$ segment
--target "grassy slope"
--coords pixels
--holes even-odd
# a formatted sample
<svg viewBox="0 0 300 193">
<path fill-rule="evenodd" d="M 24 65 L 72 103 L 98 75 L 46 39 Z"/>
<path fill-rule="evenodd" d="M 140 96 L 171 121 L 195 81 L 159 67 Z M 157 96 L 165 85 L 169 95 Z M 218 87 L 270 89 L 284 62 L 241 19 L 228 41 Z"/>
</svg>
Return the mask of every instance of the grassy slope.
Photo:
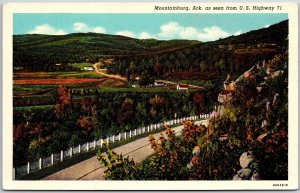
<svg viewBox="0 0 300 193">
<path fill-rule="evenodd" d="M 75 53 L 82 52 L 82 53 L 89 52 L 101 54 L 108 50 L 113 55 L 126 54 L 136 54 L 146 52 L 160 51 L 164 50 L 173 49 L 179 47 L 193 45 L 200 42 L 196 41 L 180 40 L 163 41 L 161 40 L 149 39 L 141 40 L 122 36 L 108 35 L 104 34 L 86 33 L 78 33 L 74 34 L 70 34 L 61 36 L 49 35 L 32 34 L 22 35 L 14 35 L 14 50 L 17 51 L 35 52 L 38 53 L 47 50 L 50 52 L 57 52 L 62 51 L 71 53 Z"/>
</svg>

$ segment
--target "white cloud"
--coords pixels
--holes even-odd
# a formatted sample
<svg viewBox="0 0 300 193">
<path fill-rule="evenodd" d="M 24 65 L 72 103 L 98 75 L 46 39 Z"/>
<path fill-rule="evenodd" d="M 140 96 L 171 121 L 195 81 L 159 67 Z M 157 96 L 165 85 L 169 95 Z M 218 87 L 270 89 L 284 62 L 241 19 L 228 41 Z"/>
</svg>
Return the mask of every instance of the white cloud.
<svg viewBox="0 0 300 193">
<path fill-rule="evenodd" d="M 96 27 L 92 30 L 96 33 L 106 33 L 106 29 L 102 27 Z"/>
<path fill-rule="evenodd" d="M 184 30 L 183 29 L 182 25 L 181 27 L 177 22 L 170 22 L 166 24 L 163 24 L 160 28 L 160 33 L 158 33 L 158 36 L 165 38 L 173 38 L 180 34 L 180 31 Z"/>
<path fill-rule="evenodd" d="M 242 34 L 242 31 L 240 30 L 236 32 L 235 31 L 234 36 L 238 36 L 238 35 Z"/>
<path fill-rule="evenodd" d="M 203 29 L 203 32 L 200 32 L 198 35 L 198 36 L 200 39 L 209 40 L 215 40 L 219 38 L 223 38 L 228 36 L 231 35 L 227 32 L 222 30 L 220 27 L 216 26 L 211 26 L 213 27 L 207 27 Z"/>
<path fill-rule="evenodd" d="M 148 33 L 146 32 L 141 32 L 140 34 L 139 32 L 138 38 L 141 39 L 146 39 L 155 38 Z"/>
<path fill-rule="evenodd" d="M 185 27 L 187 28 L 182 28 L 182 31 L 180 31 L 180 37 L 188 39 L 195 39 L 199 33 L 196 28 L 192 27 Z"/>
<path fill-rule="evenodd" d="M 119 31 L 115 33 L 115 35 L 119 35 L 133 38 L 144 39 L 148 39 L 153 38 L 155 37 L 150 34 L 146 32 L 141 32 L 137 34 L 134 33 L 130 31 L 126 30 L 122 31 Z"/>
<path fill-rule="evenodd" d="M 271 25 L 267 24 L 263 27 L 266 28 L 267 28 Z"/>
<path fill-rule="evenodd" d="M 73 28 L 75 31 L 84 32 L 88 30 L 88 28 L 86 24 L 79 22 L 77 22 L 73 24 Z"/>
<path fill-rule="evenodd" d="M 134 33 L 126 30 L 122 31 L 119 31 L 114 34 L 118 35 L 125 36 L 133 38 L 137 37 L 136 36 Z"/>
<path fill-rule="evenodd" d="M 157 35 L 162 38 L 167 39 L 175 39 L 173 38 L 188 39 L 195 40 L 208 41 L 217 40 L 217 39 L 226 37 L 231 35 L 231 34 L 225 31 L 218 26 L 216 26 L 206 27 L 201 30 L 198 29 L 194 27 L 190 26 L 185 27 L 176 22 L 170 22 L 165 24 L 164 24 L 160 27 L 160 31 Z M 241 33 L 241 31 L 237 32 L 236 33 L 236 34 Z"/>
<path fill-rule="evenodd" d="M 65 32 L 61 29 L 56 29 L 50 25 L 48 24 L 43 24 L 41 25 L 35 26 L 33 30 L 28 32 L 30 34 L 40 34 L 57 35 L 63 35 L 67 33 Z"/>
<path fill-rule="evenodd" d="M 90 27 L 86 24 L 81 22 L 77 22 L 73 24 L 73 30 L 75 30 L 77 32 L 87 32 L 102 33 L 106 33 L 106 29 L 100 26 L 92 27 Z"/>
</svg>

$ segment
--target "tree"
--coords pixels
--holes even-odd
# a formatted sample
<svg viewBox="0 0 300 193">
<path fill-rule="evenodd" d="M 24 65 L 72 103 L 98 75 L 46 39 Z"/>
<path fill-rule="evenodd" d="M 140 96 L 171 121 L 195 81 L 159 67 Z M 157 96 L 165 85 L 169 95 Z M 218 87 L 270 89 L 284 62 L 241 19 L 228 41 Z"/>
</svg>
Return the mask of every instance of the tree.
<svg viewBox="0 0 300 193">
<path fill-rule="evenodd" d="M 66 109 L 71 106 L 71 95 L 70 91 L 66 88 L 60 85 L 58 88 L 57 92 L 58 96 L 58 102 L 55 106 L 55 112 L 58 117 L 59 117 L 63 116 L 66 112 Z"/>
<path fill-rule="evenodd" d="M 194 94 L 193 99 L 194 103 L 198 105 L 199 107 L 199 112 L 203 112 L 205 109 L 204 99 L 202 95 L 198 92 Z"/>
<path fill-rule="evenodd" d="M 206 71 L 207 67 L 205 62 L 203 61 L 205 60 L 202 60 L 199 65 L 201 70 L 201 72 L 202 72 Z"/>
<path fill-rule="evenodd" d="M 162 67 L 160 63 L 156 63 L 154 66 L 154 72 L 159 78 L 162 68 Z"/>
</svg>

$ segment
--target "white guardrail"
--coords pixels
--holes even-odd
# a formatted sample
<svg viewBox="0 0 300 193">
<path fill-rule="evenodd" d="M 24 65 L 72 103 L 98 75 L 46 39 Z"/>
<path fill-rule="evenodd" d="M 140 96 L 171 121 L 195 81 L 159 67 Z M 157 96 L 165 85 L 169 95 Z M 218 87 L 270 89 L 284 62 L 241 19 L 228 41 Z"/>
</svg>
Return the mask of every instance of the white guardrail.
<svg viewBox="0 0 300 193">
<path fill-rule="evenodd" d="M 94 150 L 98 147 L 102 147 L 104 143 L 110 144 L 119 141 L 125 140 L 129 138 L 153 131 L 154 130 L 162 128 L 164 124 L 171 126 L 180 123 L 185 120 L 192 120 L 205 119 L 209 118 L 209 114 L 202 114 L 198 116 L 193 116 L 170 120 L 165 122 L 150 125 L 126 132 L 104 138 L 81 144 L 75 147 L 71 147 L 66 150 L 61 150 L 59 153 L 53 154 L 45 158 L 41 158 L 33 162 L 29 162 L 25 165 L 19 167 L 13 168 L 13 180 L 20 179 L 21 177 L 33 172 L 40 170 L 43 168 L 51 166 L 57 163 L 62 162 L 67 158 L 71 158 L 74 155 L 89 151 Z"/>
</svg>

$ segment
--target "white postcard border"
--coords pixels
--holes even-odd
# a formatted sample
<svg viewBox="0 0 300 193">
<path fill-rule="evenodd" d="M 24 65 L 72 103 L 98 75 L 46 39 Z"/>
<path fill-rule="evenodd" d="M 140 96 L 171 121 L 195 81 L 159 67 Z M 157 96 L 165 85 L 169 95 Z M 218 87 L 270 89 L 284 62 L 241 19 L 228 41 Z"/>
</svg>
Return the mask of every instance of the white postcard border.
<svg viewBox="0 0 300 193">
<path fill-rule="evenodd" d="M 139 3 L 136 2 L 132 3 L 10 3 L 4 4 L 3 11 L 3 80 L 2 84 L 3 92 L 3 122 L 2 129 L 3 175 L 3 189 L 26 190 L 234 190 L 265 190 L 294 189 L 298 188 L 298 6 L 294 3 L 282 3 L 278 2 L 266 3 L 261 3 L 257 2 L 253 3 L 209 3 L 205 2 L 181 3 L 172 2 L 162 3 Z M 289 17 L 289 123 L 289 144 L 288 181 L 57 181 L 46 181 L 42 180 L 36 181 L 16 181 L 12 180 L 12 124 L 13 126 L 12 117 L 13 113 L 12 108 L 12 54 L 13 14 L 16 13 L 79 13 L 212 13 L 211 11 L 192 12 L 180 11 L 153 11 L 154 5 L 168 6 L 173 5 L 185 6 L 200 5 L 204 6 L 249 5 L 249 6 L 258 5 L 263 5 L 282 6 L 282 10 L 276 10 L 271 13 L 288 13 Z M 245 13 L 240 11 L 214 11 L 213 13 Z M 269 11 L 249 11 L 248 13 L 270 13 Z M 288 184 L 288 187 L 278 186 L 274 187 L 273 184 L 281 184 Z"/>
</svg>

